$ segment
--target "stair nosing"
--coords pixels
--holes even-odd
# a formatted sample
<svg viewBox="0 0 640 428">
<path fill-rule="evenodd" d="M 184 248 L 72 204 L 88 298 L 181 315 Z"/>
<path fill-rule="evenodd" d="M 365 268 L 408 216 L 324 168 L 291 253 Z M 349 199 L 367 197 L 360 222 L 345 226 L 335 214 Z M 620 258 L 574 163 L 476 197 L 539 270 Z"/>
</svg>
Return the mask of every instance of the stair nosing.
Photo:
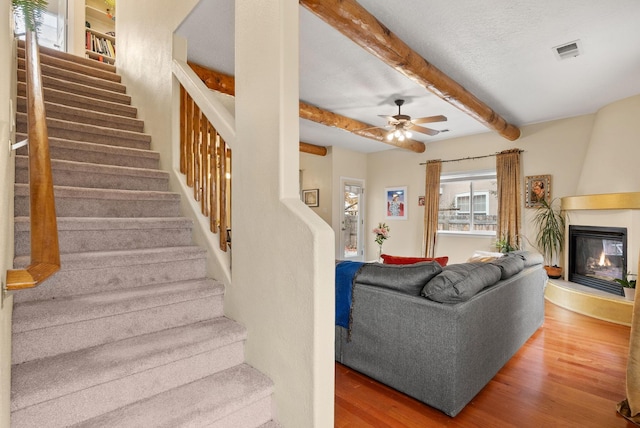
<svg viewBox="0 0 640 428">
<path fill-rule="evenodd" d="M 12 387 L 11 408 L 15 411 L 63 396 L 75 393 L 87 388 L 125 378 L 147 370 L 181 360 L 246 339 L 246 329 L 236 322 L 224 317 L 218 317 L 213 319 L 183 326 L 171 328 L 79 350 L 18 364 L 12 367 L 12 382 L 26 382 L 26 387 L 21 389 L 22 395 L 17 395 Z M 108 366 L 109 356 L 113 357 L 115 351 L 128 354 L 116 365 Z M 186 333 L 194 330 L 198 337 L 189 337 Z M 57 376 L 52 377 L 50 373 L 55 364 Z M 171 337 L 171 345 L 162 340 Z M 220 334 L 211 334 L 213 330 Z M 161 355 L 168 351 L 169 355 Z"/>
<path fill-rule="evenodd" d="M 79 149 L 94 152 L 111 152 L 110 154 L 135 157 L 144 157 L 153 160 L 159 160 L 160 156 L 159 152 L 146 149 L 140 149 L 131 147 L 117 146 L 81 141 L 73 140 L 57 137 L 49 137 L 50 146 L 54 146 L 67 149 L 76 149 L 75 145 L 82 145 Z M 16 132 L 16 136 L 23 139 L 28 138 L 26 134 Z"/>
<path fill-rule="evenodd" d="M 45 110 L 48 116 L 52 110 L 58 110 L 68 116 L 76 115 L 88 120 L 113 121 L 117 126 L 107 126 L 108 128 L 121 129 L 119 126 L 126 126 L 132 128 L 139 128 L 139 130 L 126 129 L 127 131 L 144 133 L 144 121 L 134 118 L 97 111 L 89 110 L 50 101 L 45 101 Z M 19 108 L 23 105 L 26 105 L 26 97 L 19 95 L 17 98 L 18 110 L 19 113 L 26 113 Z M 54 117 L 59 120 L 66 120 L 59 117 Z M 80 123 L 87 123 L 85 122 L 77 122 Z"/>
<path fill-rule="evenodd" d="M 125 176 L 152 179 L 169 180 L 169 173 L 165 171 L 157 169 L 139 168 L 123 166 L 99 164 L 75 161 L 56 159 L 52 159 L 51 164 L 52 170 L 69 171 L 74 171 L 86 173 L 94 173 L 104 175 Z M 28 168 L 28 156 L 22 155 L 16 155 L 16 167 Z M 18 165 L 18 162 L 22 164 L 27 163 L 27 165 Z"/>
<path fill-rule="evenodd" d="M 41 71 L 43 76 L 49 77 L 73 83 L 81 84 L 87 86 L 91 86 L 100 89 L 122 94 L 126 94 L 126 86 L 120 82 L 115 81 L 92 75 L 88 73 L 86 74 L 67 68 L 55 66 L 41 61 Z M 19 58 L 18 63 L 18 70 L 25 70 L 25 58 Z"/>
<path fill-rule="evenodd" d="M 29 332 L 105 318 L 113 317 L 176 304 L 224 295 L 224 285 L 210 279 L 204 278 L 169 283 L 157 284 L 77 295 L 72 295 L 51 299 L 19 302 L 14 305 L 12 328 L 13 334 Z M 135 302 L 130 306 L 124 306 L 120 303 L 125 299 Z"/>
<path fill-rule="evenodd" d="M 78 428 L 98 426 L 120 426 L 123 420 L 138 423 L 140 418 L 162 406 L 162 402 L 166 402 L 170 406 L 168 410 L 170 416 L 177 416 L 182 409 L 201 417 L 203 408 L 207 409 L 204 416 L 209 423 L 215 422 L 234 413 L 239 410 L 237 403 L 241 402 L 242 408 L 256 403 L 271 396 L 274 391 L 273 381 L 253 367 L 246 363 L 237 365 L 177 387 L 140 400 L 125 406 L 87 420 L 79 424 Z M 214 399 L 206 403 L 199 399 L 193 400 L 194 396 L 199 398 L 204 396 L 206 391 L 211 391 L 221 387 L 226 388 L 234 383 L 243 387 L 236 386 L 236 394 L 222 393 L 210 396 Z M 191 426 L 174 419 L 167 421 L 173 426 Z M 252 381 L 250 385 L 245 384 L 246 380 Z M 259 428 L 266 427 L 262 424 Z M 271 425 L 275 428 L 279 425 Z M 175 408 L 170 407 L 174 404 Z"/>
<path fill-rule="evenodd" d="M 44 87 L 45 100 L 56 96 L 61 97 L 67 97 L 75 100 L 76 102 L 81 103 L 87 106 L 95 106 L 97 103 L 110 110 L 121 111 L 119 112 L 126 111 L 126 114 L 120 114 L 121 116 L 130 117 L 137 117 L 137 108 L 129 104 L 125 104 L 112 101 L 87 96 L 79 94 L 66 92 L 62 90 L 54 88 Z M 18 81 L 18 93 L 24 93 L 26 86 L 24 82 Z M 93 110 L 97 112 L 101 110 Z"/>
<path fill-rule="evenodd" d="M 176 228 L 184 228 L 191 229 L 193 225 L 193 221 L 185 217 L 57 217 L 57 225 L 59 231 L 82 231 L 113 230 L 146 230 Z M 30 226 L 30 218 L 27 216 L 16 216 L 14 219 L 14 228 L 16 232 L 28 231 Z M 102 225 L 98 227 L 89 227 L 93 224 Z"/>
</svg>

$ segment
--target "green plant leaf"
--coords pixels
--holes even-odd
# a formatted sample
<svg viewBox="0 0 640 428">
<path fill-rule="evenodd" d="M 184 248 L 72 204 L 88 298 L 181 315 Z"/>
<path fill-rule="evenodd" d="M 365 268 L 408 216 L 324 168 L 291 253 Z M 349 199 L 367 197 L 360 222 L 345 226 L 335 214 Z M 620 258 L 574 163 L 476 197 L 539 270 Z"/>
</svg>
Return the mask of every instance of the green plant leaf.
<svg viewBox="0 0 640 428">
<path fill-rule="evenodd" d="M 48 0 L 12 0 L 12 4 L 14 8 L 24 19 L 26 28 L 30 31 L 36 31 L 42 24 L 42 12 L 46 10 L 48 5 Z"/>
<path fill-rule="evenodd" d="M 564 243 L 565 223 L 564 218 L 559 210 L 554 208 L 555 199 L 550 202 L 542 200 L 533 219 L 534 224 L 538 230 L 536 241 L 538 248 L 545 258 L 547 264 L 551 264 L 553 259 L 563 250 Z"/>
</svg>

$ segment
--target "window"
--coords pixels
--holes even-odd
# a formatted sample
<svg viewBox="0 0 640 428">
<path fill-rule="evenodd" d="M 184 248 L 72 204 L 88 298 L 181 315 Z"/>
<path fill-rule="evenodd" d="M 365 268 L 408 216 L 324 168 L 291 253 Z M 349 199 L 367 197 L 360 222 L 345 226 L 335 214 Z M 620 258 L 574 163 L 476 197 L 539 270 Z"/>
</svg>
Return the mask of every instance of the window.
<svg viewBox="0 0 640 428">
<path fill-rule="evenodd" d="M 440 198 L 440 208 L 438 230 L 443 232 L 485 234 L 495 235 L 497 228 L 497 183 L 495 170 L 452 174 L 445 174 L 441 175 Z"/>
</svg>

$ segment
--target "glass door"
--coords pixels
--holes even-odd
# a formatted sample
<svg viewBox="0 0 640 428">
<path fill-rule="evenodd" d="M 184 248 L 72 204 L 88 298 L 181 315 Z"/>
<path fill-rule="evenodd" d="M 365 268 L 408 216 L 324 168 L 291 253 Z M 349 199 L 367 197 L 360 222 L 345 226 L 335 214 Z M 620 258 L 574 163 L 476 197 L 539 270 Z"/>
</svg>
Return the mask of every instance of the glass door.
<svg viewBox="0 0 640 428">
<path fill-rule="evenodd" d="M 364 261 L 364 237 L 363 233 L 364 223 L 364 181 L 362 180 L 341 178 L 341 185 L 344 197 L 343 204 L 344 208 L 342 212 L 340 240 L 341 255 L 340 259 L 356 261 Z"/>
</svg>

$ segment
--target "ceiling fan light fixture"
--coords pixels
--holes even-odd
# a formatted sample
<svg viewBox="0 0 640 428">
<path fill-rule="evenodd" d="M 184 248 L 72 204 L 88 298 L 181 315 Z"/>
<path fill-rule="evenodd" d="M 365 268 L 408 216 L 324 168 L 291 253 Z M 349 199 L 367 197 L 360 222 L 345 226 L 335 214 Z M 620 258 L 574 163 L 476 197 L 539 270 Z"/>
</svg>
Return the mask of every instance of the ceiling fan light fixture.
<svg viewBox="0 0 640 428">
<path fill-rule="evenodd" d="M 386 137 L 387 140 L 390 141 L 394 138 L 394 134 L 393 132 L 389 132 Z"/>
<path fill-rule="evenodd" d="M 413 135 L 412 132 L 407 130 L 404 134 L 406 138 L 411 139 Z"/>
</svg>

